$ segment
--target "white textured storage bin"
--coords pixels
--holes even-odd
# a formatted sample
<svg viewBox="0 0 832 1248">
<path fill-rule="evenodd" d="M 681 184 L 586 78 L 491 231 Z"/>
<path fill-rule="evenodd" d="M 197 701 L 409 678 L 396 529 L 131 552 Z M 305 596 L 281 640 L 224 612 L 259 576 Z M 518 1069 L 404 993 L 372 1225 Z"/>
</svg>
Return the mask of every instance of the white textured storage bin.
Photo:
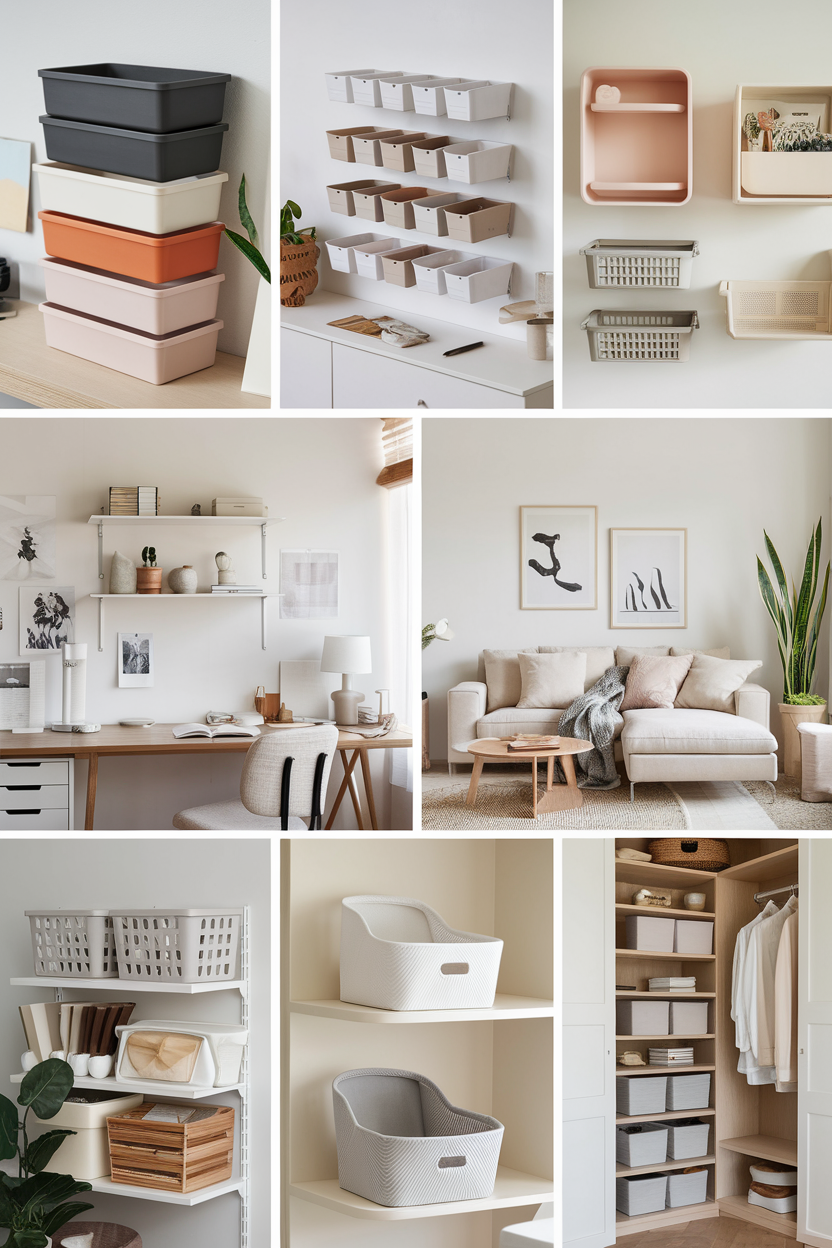
<svg viewBox="0 0 832 1248">
<path fill-rule="evenodd" d="M 762 1195 L 749 1188 L 748 1197 L 748 1203 L 764 1208 L 777 1213 L 786 1213 L 795 1212 L 797 1207 L 797 1196 L 796 1191 L 787 1195 L 774 1198 Z"/>
<path fill-rule="evenodd" d="M 500 297 L 510 292 L 512 263 L 486 257 L 479 257 L 445 269 L 447 289 L 449 296 L 458 300 L 473 303 L 496 297 Z"/>
<path fill-rule="evenodd" d="M 381 88 L 381 79 L 384 78 L 391 82 L 403 79 L 406 75 L 397 70 L 392 72 L 351 75 L 353 102 L 360 105 L 378 107 L 382 107 Z"/>
<path fill-rule="evenodd" d="M 340 1187 L 386 1207 L 405 1207 L 486 1198 L 492 1194 L 504 1128 L 495 1118 L 453 1106 L 434 1083 L 423 1075 L 402 1070 L 371 1068 L 343 1072 L 332 1083 Z"/>
<path fill-rule="evenodd" d="M 442 251 L 431 255 L 415 258 L 412 263 L 417 288 L 436 295 L 443 295 L 447 293 L 444 271 L 449 265 L 460 262 L 463 258 L 461 253 L 454 251 Z"/>
<path fill-rule="evenodd" d="M 662 1211 L 666 1206 L 667 1175 L 630 1177 L 620 1176 L 616 1178 L 616 1210 L 630 1216 Z"/>
<path fill-rule="evenodd" d="M 448 236 L 448 226 L 444 211 L 445 207 L 464 200 L 465 196 L 458 193 L 444 193 L 424 197 L 415 201 L 413 205 L 415 226 L 417 230 L 439 236 Z"/>
<path fill-rule="evenodd" d="M 111 913 L 118 960 L 118 975 L 123 980 L 169 983 L 193 983 L 236 979 L 242 909 L 123 910 Z"/>
<path fill-rule="evenodd" d="M 631 915 L 626 917 L 626 949 L 649 950 L 661 952 L 673 952 L 674 920 L 649 916 Z"/>
<path fill-rule="evenodd" d="M 829 341 L 832 337 L 832 303 L 830 296 L 831 281 L 739 281 L 731 280 L 720 282 L 719 293 L 726 298 L 727 333 L 735 339 L 805 339 L 815 341 Z"/>
<path fill-rule="evenodd" d="M 707 1108 L 709 1103 L 711 1077 L 709 1072 L 688 1075 L 672 1075 L 667 1077 L 666 1107 L 668 1111 L 680 1111 Z"/>
<path fill-rule="evenodd" d="M 355 256 L 355 249 L 358 245 L 388 241 L 381 236 L 369 233 L 353 236 L 327 240 L 326 244 L 331 266 L 334 270 L 349 273 L 357 273 L 357 268 Z"/>
<path fill-rule="evenodd" d="M 419 1010 L 469 1008 L 489 1008 L 493 1005 L 503 944 L 501 939 L 452 929 L 431 906 L 413 898 L 376 895 L 344 897 L 341 910 L 340 993 L 343 1001 L 392 1010 Z"/>
<path fill-rule="evenodd" d="M 670 1001 L 669 1006 L 669 1018 L 670 1034 L 689 1037 L 708 1033 L 708 1000 L 703 1001 Z"/>
<path fill-rule="evenodd" d="M 65 1137 L 49 1162 L 50 1171 L 71 1176 L 77 1180 L 89 1181 L 110 1176 L 111 1171 L 107 1124 L 107 1118 L 139 1107 L 144 1101 L 143 1095 L 120 1093 L 96 1089 L 72 1089 L 70 1095 L 84 1097 L 84 1103 L 65 1101 L 55 1116 L 45 1121 L 33 1115 L 29 1126 L 30 1142 L 57 1129 L 74 1131 L 75 1135 Z"/>
<path fill-rule="evenodd" d="M 710 1125 L 708 1122 L 676 1120 L 668 1123 L 668 1132 L 667 1155 L 670 1160 L 682 1160 L 706 1156 L 708 1152 L 708 1141 Z"/>
<path fill-rule="evenodd" d="M 616 1000 L 616 1031 L 618 1035 L 669 1035 L 669 1001 L 629 1000 Z"/>
<path fill-rule="evenodd" d="M 687 1205 L 704 1203 L 707 1196 L 708 1171 L 706 1168 L 690 1174 L 676 1171 L 667 1175 L 667 1184 L 666 1207 L 671 1208 Z"/>
<path fill-rule="evenodd" d="M 29 919 L 36 975 L 57 977 L 110 978 L 118 976 L 113 922 L 107 910 L 31 910 L 23 912 Z"/>
<path fill-rule="evenodd" d="M 655 1077 L 616 1077 L 616 1113 L 627 1116 L 664 1113 L 666 1106 L 666 1091 L 668 1080 L 667 1076 Z"/>
<path fill-rule="evenodd" d="M 481 80 L 465 82 L 445 88 L 445 103 L 448 117 L 453 119 L 470 120 L 479 120 L 501 116 L 509 118 L 512 84 Z"/>
<path fill-rule="evenodd" d="M 586 257 L 589 288 L 618 288 L 685 289 L 690 287 L 693 258 L 699 254 L 698 241 L 596 239 L 578 253 Z"/>
<path fill-rule="evenodd" d="M 396 71 L 379 71 L 373 67 L 348 71 L 337 71 L 325 74 L 328 96 L 330 100 L 350 103 L 354 102 L 352 83 L 353 76 L 362 79 L 373 75 L 382 76 Z"/>
<path fill-rule="evenodd" d="M 457 78 L 438 78 L 426 84 L 420 84 L 412 88 L 413 99 L 415 111 L 421 114 L 435 116 L 446 115 L 446 105 L 444 92 L 446 87 L 459 84 L 464 80 Z"/>
<path fill-rule="evenodd" d="M 420 74 L 410 74 L 383 78 L 380 81 L 382 107 L 398 111 L 413 111 L 414 107 L 412 83 L 426 83 L 437 79 L 438 75 Z"/>
<path fill-rule="evenodd" d="M 228 173 L 219 172 L 168 182 L 153 182 L 57 162 L 32 165 L 39 181 L 40 201 L 52 211 L 158 235 L 181 231 L 213 221 L 218 218 L 222 186 L 228 179 Z"/>
<path fill-rule="evenodd" d="M 248 1029 L 240 1025 L 230 1024 L 144 1019 L 115 1028 L 119 1041 L 115 1067 L 115 1079 L 120 1083 L 142 1080 L 170 1082 L 173 1091 L 178 1083 L 184 1086 L 215 1087 L 235 1085 L 239 1080 L 243 1055 L 248 1038 Z M 171 1077 L 186 1073 L 171 1065 L 171 1045 L 165 1038 L 178 1036 L 194 1037 L 202 1040 L 189 1077 Z"/>
<path fill-rule="evenodd" d="M 668 1128 L 666 1124 L 652 1123 L 618 1126 L 616 1133 L 616 1162 L 631 1167 L 635 1167 L 657 1163 L 664 1163 L 667 1159 Z"/>
<path fill-rule="evenodd" d="M 629 310 L 594 310 L 580 327 L 587 331 L 591 360 L 595 362 L 610 361 L 683 362 L 689 359 L 692 333 L 699 325 L 696 311 L 668 312 L 645 312 Z"/>
<path fill-rule="evenodd" d="M 383 255 L 391 252 L 404 249 L 404 245 L 393 238 L 387 238 L 372 243 L 362 244 L 354 248 L 354 254 L 358 275 L 378 281 L 384 280 L 383 261 Z"/>
<path fill-rule="evenodd" d="M 454 143 L 442 149 L 448 178 L 459 182 L 476 183 L 508 177 L 512 145 L 487 141 L 471 141 L 461 143 Z"/>
<path fill-rule="evenodd" d="M 674 951 L 684 954 L 709 955 L 713 954 L 713 931 L 714 925 L 712 921 L 696 920 L 683 920 L 677 919 L 675 923 L 674 942 Z"/>
</svg>

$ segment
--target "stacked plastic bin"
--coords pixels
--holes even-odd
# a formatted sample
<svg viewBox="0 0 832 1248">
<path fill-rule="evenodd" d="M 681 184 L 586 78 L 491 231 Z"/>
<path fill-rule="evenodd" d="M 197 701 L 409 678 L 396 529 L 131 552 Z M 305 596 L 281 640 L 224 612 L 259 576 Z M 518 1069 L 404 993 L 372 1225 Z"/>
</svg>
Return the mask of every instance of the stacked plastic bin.
<svg viewBox="0 0 832 1248">
<path fill-rule="evenodd" d="M 225 173 L 217 172 L 226 124 L 221 121 L 228 74 L 109 63 L 40 70 L 47 114 L 42 116 L 48 163 L 35 165 L 44 209 L 38 213 L 44 228 L 46 301 L 42 305 L 47 345 L 155 384 L 162 384 L 213 365 L 221 322 L 216 317 L 218 292 L 225 275 L 216 272 L 223 223 L 216 220 Z"/>
</svg>

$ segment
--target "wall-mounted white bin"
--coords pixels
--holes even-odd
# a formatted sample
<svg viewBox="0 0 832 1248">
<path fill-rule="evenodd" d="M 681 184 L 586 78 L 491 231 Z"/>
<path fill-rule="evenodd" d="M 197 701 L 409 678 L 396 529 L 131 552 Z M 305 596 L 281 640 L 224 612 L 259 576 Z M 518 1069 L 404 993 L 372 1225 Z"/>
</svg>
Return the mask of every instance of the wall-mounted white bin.
<svg viewBox="0 0 832 1248">
<path fill-rule="evenodd" d="M 445 178 L 447 174 L 444 156 L 444 148 L 451 144 L 453 140 L 448 136 L 434 136 L 417 141 L 411 148 L 413 155 L 415 172 L 423 176 L 438 178 Z"/>
<path fill-rule="evenodd" d="M 366 75 L 360 74 L 351 76 L 353 103 L 367 106 L 382 107 L 380 82 L 382 78 L 394 81 L 400 80 L 406 76 L 401 71 L 390 71 L 390 72 Z"/>
<path fill-rule="evenodd" d="M 433 908 L 414 898 L 381 895 L 344 897 L 341 909 L 340 988 L 341 1000 L 393 1011 L 468 1008 L 489 1008 L 493 1005 L 503 944 L 498 938 L 452 929 Z"/>
<path fill-rule="evenodd" d="M 459 84 L 464 80 L 459 78 L 438 78 L 427 84 L 418 85 L 412 88 L 414 107 L 416 112 L 424 115 L 439 116 L 446 114 L 446 106 L 444 93 L 445 87 Z"/>
<path fill-rule="evenodd" d="M 760 151 L 760 135 L 750 141 L 746 129 L 746 119 L 750 114 L 755 120 L 759 111 L 770 108 L 772 99 L 787 102 L 790 110 L 800 113 L 805 108 L 814 110 L 809 116 L 819 120 L 818 130 L 827 134 L 832 128 L 832 86 L 788 85 L 775 86 L 741 85 L 736 88 L 732 139 L 733 157 L 732 193 L 734 202 L 740 204 L 770 203 L 829 204 L 832 196 L 832 152 L 778 151 L 783 141 L 779 136 L 777 120 L 772 135 L 774 150 L 769 152 Z"/>
<path fill-rule="evenodd" d="M 338 71 L 325 74 L 328 96 L 330 100 L 350 103 L 354 102 L 352 83 L 353 76 L 363 79 L 372 75 L 384 76 L 395 71 L 379 71 L 373 68 L 348 71 Z"/>
<path fill-rule="evenodd" d="M 29 918 L 35 975 L 56 977 L 109 978 L 118 976 L 116 944 L 113 932 L 113 923 L 107 910 L 84 910 L 42 909 L 23 912 Z"/>
<path fill-rule="evenodd" d="M 443 149 L 447 177 L 452 180 L 469 183 L 477 183 L 509 177 L 509 167 L 513 145 L 486 141 L 469 141 L 449 145 Z"/>
<path fill-rule="evenodd" d="M 382 157 L 380 145 L 381 140 L 400 136 L 405 132 L 400 129 L 375 129 L 374 131 L 353 137 L 353 147 L 355 162 L 377 166 L 382 166 Z"/>
<path fill-rule="evenodd" d="M 444 269 L 452 264 L 461 262 L 465 258 L 460 252 L 448 250 L 417 258 L 412 261 L 412 265 L 417 288 L 435 295 L 447 295 L 447 289 L 444 273 Z"/>
<path fill-rule="evenodd" d="M 589 288 L 625 288 L 678 289 L 690 287 L 693 258 L 699 254 L 698 241 L 596 239 L 578 253 L 586 257 Z"/>
<path fill-rule="evenodd" d="M 513 203 L 480 198 L 463 200 L 452 207 L 446 207 L 445 213 L 449 237 L 457 241 L 476 242 L 504 234 L 510 235 Z"/>
<path fill-rule="evenodd" d="M 741 152 L 741 190 L 749 196 L 767 197 L 792 202 L 807 197 L 824 198 L 828 200 L 832 193 L 832 153 L 822 152 Z"/>
<path fill-rule="evenodd" d="M 414 209 L 415 229 L 440 236 L 445 236 L 449 233 L 444 211 L 445 206 L 465 201 L 466 195 L 458 193 L 443 193 L 418 199 L 414 203 Z"/>
<path fill-rule="evenodd" d="M 726 298 L 727 333 L 735 339 L 805 339 L 817 341 L 829 341 L 832 337 L 832 302 L 830 298 L 831 282 L 736 281 L 722 281 L 718 292 Z"/>
<path fill-rule="evenodd" d="M 400 189 L 401 184 L 397 184 L 380 181 L 376 181 L 352 192 L 352 195 L 356 216 L 369 221 L 380 221 L 384 220 L 383 207 L 380 197 L 390 191 Z"/>
<path fill-rule="evenodd" d="M 502 83 L 487 80 L 466 81 L 444 90 L 447 115 L 450 119 L 471 120 L 481 120 L 501 116 L 510 117 L 511 83 Z"/>
<path fill-rule="evenodd" d="M 349 273 L 357 273 L 357 268 L 355 254 L 355 248 L 361 244 L 380 243 L 390 241 L 370 232 L 354 236 L 325 240 L 332 270 Z"/>
<path fill-rule="evenodd" d="M 360 126 L 326 131 L 331 158 L 352 163 L 355 159 L 353 144 L 353 136 L 360 134 L 368 134 L 382 131 L 381 127 Z"/>
<path fill-rule="evenodd" d="M 415 229 L 415 224 L 413 200 L 430 196 L 430 189 L 422 187 L 400 187 L 399 189 L 388 191 L 380 197 L 382 205 L 384 223 L 406 229 Z"/>
<path fill-rule="evenodd" d="M 185 909 L 123 910 L 112 913 L 118 960 L 119 976 L 122 980 L 167 983 L 188 983 L 230 981 L 236 980 L 242 910 L 230 908 L 189 908 Z"/>
<path fill-rule="evenodd" d="M 399 250 L 404 250 L 405 246 L 393 237 L 371 243 L 361 244 L 354 248 L 354 252 L 358 275 L 372 280 L 381 281 L 384 277 L 382 260 L 384 254 Z"/>
<path fill-rule="evenodd" d="M 592 362 L 611 361 L 682 362 L 689 360 L 692 333 L 699 325 L 696 311 L 662 312 L 644 312 L 633 310 L 594 310 L 581 326 L 587 333 Z M 664 920 L 672 926 L 673 920 Z"/>
<path fill-rule="evenodd" d="M 384 108 L 400 111 L 414 111 L 413 92 L 411 84 L 418 83 L 424 84 L 437 80 L 438 75 L 420 74 L 414 74 L 384 78 L 380 83 L 382 102 Z"/>
<path fill-rule="evenodd" d="M 512 263 L 486 257 L 479 257 L 444 269 L 448 295 L 456 299 L 470 303 L 478 302 L 491 298 L 504 295 L 510 292 Z"/>
<path fill-rule="evenodd" d="M 355 215 L 355 207 L 352 194 L 353 190 L 368 186 L 376 186 L 380 184 L 368 178 L 358 180 L 341 184 L 332 184 L 327 187 L 328 200 L 331 211 L 347 215 Z"/>
<path fill-rule="evenodd" d="M 414 170 L 414 161 L 411 144 L 426 137 L 425 132 L 408 132 L 394 138 L 380 141 L 380 149 L 383 167 L 402 172 L 410 172 Z"/>
</svg>

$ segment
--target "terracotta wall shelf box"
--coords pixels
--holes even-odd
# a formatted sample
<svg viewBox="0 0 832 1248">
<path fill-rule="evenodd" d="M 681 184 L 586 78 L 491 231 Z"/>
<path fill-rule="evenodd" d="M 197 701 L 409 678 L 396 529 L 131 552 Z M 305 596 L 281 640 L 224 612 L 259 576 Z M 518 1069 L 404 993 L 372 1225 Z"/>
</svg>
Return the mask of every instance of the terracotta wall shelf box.
<svg viewBox="0 0 832 1248">
<path fill-rule="evenodd" d="M 412 91 L 415 111 L 420 114 L 434 116 L 446 115 L 446 105 L 444 92 L 446 87 L 460 84 L 463 80 L 459 78 L 438 78 L 427 84 L 423 83 L 412 87 Z"/>
<path fill-rule="evenodd" d="M 227 123 L 166 134 L 152 134 L 136 130 L 57 119 L 41 115 L 47 153 L 49 160 L 157 182 L 165 182 L 217 171 L 220 165 L 223 136 L 229 127 Z"/>
<path fill-rule="evenodd" d="M 373 243 L 388 244 L 391 240 L 370 232 L 358 235 L 327 240 L 326 244 L 331 266 L 334 270 L 347 273 L 357 273 L 355 254 L 355 248 L 360 245 Z"/>
<path fill-rule="evenodd" d="M 228 179 L 228 174 L 221 172 L 164 183 L 131 178 L 65 164 L 47 163 L 32 166 L 38 178 L 41 202 L 49 204 L 52 211 L 159 235 L 191 228 L 217 219 L 223 185 Z"/>
<path fill-rule="evenodd" d="M 718 292 L 726 298 L 727 333 L 735 339 L 770 339 L 832 341 L 832 305 L 830 299 L 831 282 L 741 281 L 722 281 Z"/>
<path fill-rule="evenodd" d="M 232 75 L 116 63 L 99 63 L 86 65 L 39 70 L 43 85 L 46 111 L 51 117 L 161 134 L 190 130 L 214 125 L 222 120 L 225 86 Z"/>
<path fill-rule="evenodd" d="M 589 288 L 613 288 L 686 289 L 690 287 L 693 260 L 699 253 L 698 241 L 597 239 L 578 253 L 586 257 Z"/>
<path fill-rule="evenodd" d="M 683 362 L 689 359 L 692 334 L 699 324 L 696 311 L 656 312 L 633 310 L 594 310 L 581 326 L 587 333 L 592 362 L 615 361 L 665 362 Z"/>
<path fill-rule="evenodd" d="M 410 172 L 414 170 L 414 159 L 412 149 L 412 143 L 427 137 L 424 132 L 409 132 L 397 137 L 380 141 L 380 148 L 383 167 L 401 172 Z"/>
<path fill-rule="evenodd" d="M 470 303 L 478 302 L 495 297 L 501 297 L 510 292 L 513 263 L 486 257 L 478 257 L 447 267 L 444 272 L 448 295 L 458 300 Z"/>
<path fill-rule="evenodd" d="M 439 236 L 448 236 L 448 227 L 444 211 L 446 207 L 465 201 L 466 195 L 459 193 L 443 193 L 428 196 L 415 201 L 413 206 L 414 210 L 415 228 L 421 232 L 433 234 Z"/>
<path fill-rule="evenodd" d="M 386 224 L 406 229 L 415 229 L 415 222 L 413 201 L 422 198 L 427 197 L 430 193 L 428 189 L 423 187 L 402 187 L 387 192 L 380 197 L 384 218 Z"/>
<path fill-rule="evenodd" d="M 382 107 L 381 90 L 381 79 L 385 78 L 389 81 L 399 81 L 407 76 L 398 70 L 384 73 L 365 75 L 360 74 L 351 76 L 353 103 L 367 106 Z"/>
<path fill-rule="evenodd" d="M 511 218 L 513 203 L 481 198 L 466 200 L 444 209 L 449 237 L 457 241 L 468 242 L 477 242 L 504 234 L 511 235 Z"/>
<path fill-rule="evenodd" d="M 38 214 L 43 224 L 44 246 L 50 256 L 156 284 L 172 281 L 213 270 L 217 264 L 220 240 L 225 226 L 220 222 L 164 235 L 157 235 L 110 226 L 94 221 L 42 210 Z"/>
<path fill-rule="evenodd" d="M 443 149 L 443 154 L 448 178 L 455 181 L 469 183 L 477 183 L 506 178 L 510 181 L 510 163 L 513 145 L 487 141 L 469 141 L 451 144 Z"/>
<path fill-rule="evenodd" d="M 355 159 L 353 143 L 353 136 L 360 134 L 370 134 L 382 129 L 369 126 L 357 126 L 326 131 L 330 154 L 331 158 L 352 163 Z"/>
<path fill-rule="evenodd" d="M 692 192 L 692 117 L 690 76 L 682 69 L 645 68 L 593 68 L 585 70 L 581 82 L 581 195 L 589 204 L 682 205 L 690 200 Z"/>
<path fill-rule="evenodd" d="M 463 82 L 445 89 L 445 101 L 448 118 L 474 121 L 503 116 L 510 120 L 512 84 L 482 80 Z"/>
<path fill-rule="evenodd" d="M 414 162 L 414 169 L 416 173 L 426 177 L 441 178 L 447 177 L 446 168 L 443 149 L 453 142 L 450 136 L 434 136 L 418 141 L 411 146 Z"/>
<path fill-rule="evenodd" d="M 424 84 L 436 80 L 439 76 L 424 74 L 412 74 L 385 78 L 381 79 L 380 86 L 383 108 L 399 111 L 414 111 L 413 90 L 412 84 Z"/>
<path fill-rule="evenodd" d="M 460 263 L 464 260 L 473 258 L 457 251 L 448 250 L 429 255 L 416 258 L 412 261 L 412 265 L 417 288 L 435 295 L 447 295 L 447 288 L 444 273 L 444 269 L 455 263 Z"/>
<path fill-rule="evenodd" d="M 807 104 L 824 104 L 819 129 L 826 134 L 832 131 L 832 86 L 773 86 L 739 85 L 736 90 L 733 120 L 733 201 L 739 204 L 769 203 L 832 204 L 832 152 L 796 152 L 751 150 L 742 126 L 746 115 L 769 107 L 772 100 L 793 105 L 798 112 Z"/>
<path fill-rule="evenodd" d="M 225 279 L 223 274 L 201 274 L 158 285 L 132 278 L 118 277 L 96 268 L 72 264 L 63 260 L 43 258 L 40 262 L 44 269 L 47 302 L 157 336 L 178 332 L 215 319 L 220 285 Z"/>
<path fill-rule="evenodd" d="M 412 263 L 415 258 L 438 253 L 444 249 L 425 245 L 417 245 L 412 247 L 400 248 L 396 252 L 383 254 L 382 259 L 384 278 L 385 282 L 404 287 L 411 287 L 417 284 Z"/>
<path fill-rule="evenodd" d="M 382 221 L 384 217 L 383 206 L 380 197 L 388 192 L 401 188 L 401 184 L 377 181 L 352 192 L 356 216 L 372 221 Z"/>
<path fill-rule="evenodd" d="M 405 245 L 393 238 L 359 245 L 354 248 L 354 252 L 358 275 L 376 281 L 384 280 L 383 260 L 385 255 L 406 249 Z"/>
<path fill-rule="evenodd" d="M 353 103 L 352 76 L 363 78 L 373 75 L 386 76 L 396 71 L 379 71 L 373 68 L 368 68 L 349 71 L 338 71 L 324 74 L 327 86 L 328 98 L 333 101 Z"/>
<path fill-rule="evenodd" d="M 224 325 L 219 319 L 178 333 L 157 337 L 47 303 L 41 303 L 38 308 L 44 315 L 46 345 L 154 384 L 160 385 L 212 366 L 215 360 L 218 332 Z"/>
<path fill-rule="evenodd" d="M 381 140 L 396 138 L 406 133 L 400 129 L 377 129 L 373 132 L 353 137 L 353 148 L 356 162 L 380 167 L 382 165 Z"/>
<path fill-rule="evenodd" d="M 327 187 L 327 191 L 330 210 L 345 215 L 355 215 L 355 207 L 352 192 L 356 189 L 368 186 L 372 187 L 380 184 L 367 178 L 340 184 L 332 184 Z"/>
</svg>

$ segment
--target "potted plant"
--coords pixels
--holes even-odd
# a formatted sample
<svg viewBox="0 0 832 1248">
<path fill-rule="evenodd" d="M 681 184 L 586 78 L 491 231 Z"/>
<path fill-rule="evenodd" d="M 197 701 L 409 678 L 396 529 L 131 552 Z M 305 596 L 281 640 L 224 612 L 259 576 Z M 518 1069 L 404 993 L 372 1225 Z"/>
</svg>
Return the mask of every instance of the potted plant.
<svg viewBox="0 0 832 1248">
<path fill-rule="evenodd" d="M 784 740 L 784 774 L 789 777 L 801 777 L 799 722 L 823 722 L 826 714 L 826 699 L 812 693 L 820 628 L 826 604 L 830 567 L 827 562 L 820 598 L 815 606 L 820 564 L 822 528 L 820 519 L 810 539 L 799 593 L 792 582 L 791 599 L 782 564 L 770 539 L 764 530 L 764 537 L 777 584 L 776 592 L 766 569 L 758 557 L 758 583 L 763 601 L 775 625 L 778 647 L 784 678 L 783 702 L 779 704 Z"/>
<path fill-rule="evenodd" d="M 285 306 L 302 306 L 318 284 L 316 265 L 321 250 L 315 245 L 316 227 L 307 227 L 302 230 L 295 229 L 295 218 L 300 219 L 302 215 L 300 206 L 288 199 L 281 210 L 281 245 L 280 268 L 281 304 Z"/>
<path fill-rule="evenodd" d="M 143 567 L 137 567 L 137 594 L 161 594 L 162 576 L 163 569 L 156 566 L 156 552 L 154 547 L 145 546 L 142 552 Z"/>
<path fill-rule="evenodd" d="M 49 1059 L 38 1064 L 24 1075 L 16 1104 L 26 1107 L 22 1121 L 18 1121 L 18 1111 L 14 1103 L 0 1094 L 0 1160 L 18 1159 L 18 1176 L 11 1176 L 0 1171 L 0 1227 L 10 1232 L 4 1248 L 50 1248 L 52 1234 L 74 1218 L 91 1209 L 92 1205 L 68 1200 L 72 1196 L 92 1190 L 90 1183 L 77 1181 L 70 1176 L 44 1171 L 65 1137 L 77 1134 L 69 1129 L 52 1130 L 30 1142 L 27 1132 L 27 1117 L 31 1109 L 38 1119 L 50 1119 L 58 1113 L 73 1085 L 73 1070 L 66 1061 Z M 22 1133 L 22 1146 L 17 1140 Z"/>
<path fill-rule="evenodd" d="M 243 379 L 241 386 L 242 391 L 269 397 L 271 392 L 270 379 L 270 269 L 259 248 L 259 239 L 257 230 L 247 206 L 245 190 L 245 176 L 243 174 L 238 193 L 238 211 L 240 220 L 248 235 L 248 240 L 226 227 L 225 232 L 230 241 L 250 260 L 260 275 L 260 279 L 251 329 Z"/>
</svg>

